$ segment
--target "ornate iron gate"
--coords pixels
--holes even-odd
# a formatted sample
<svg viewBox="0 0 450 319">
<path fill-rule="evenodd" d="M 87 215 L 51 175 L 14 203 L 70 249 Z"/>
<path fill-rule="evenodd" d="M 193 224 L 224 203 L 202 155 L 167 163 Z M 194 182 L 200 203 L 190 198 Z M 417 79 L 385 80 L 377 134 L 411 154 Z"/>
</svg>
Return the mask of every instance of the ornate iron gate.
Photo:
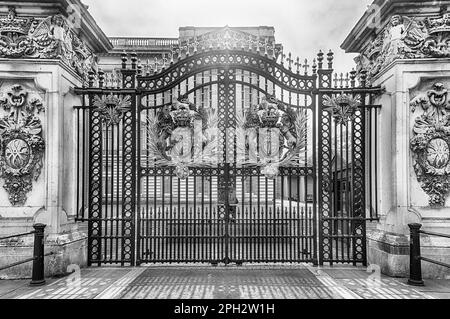
<svg viewBox="0 0 450 319">
<path fill-rule="evenodd" d="M 119 78 L 92 73 L 88 87 L 75 89 L 82 97 L 83 105 L 77 106 L 78 174 L 78 220 L 88 222 L 90 265 L 117 263 L 124 265 L 169 262 L 237 263 L 258 262 L 365 263 L 365 232 L 366 212 L 376 200 L 371 194 L 376 187 L 372 162 L 377 157 L 371 142 L 376 124 L 376 108 L 369 105 L 371 94 L 379 92 L 379 88 L 366 88 L 363 73 L 361 87 L 356 87 L 356 71 L 332 85 L 332 54 L 328 55 L 328 68 L 323 68 L 323 53 L 311 66 L 282 55 L 275 46 L 254 42 L 232 35 L 207 46 L 200 42 L 180 47 L 167 68 L 153 74 L 137 63 L 136 55 L 131 56 L 131 66 L 124 55 Z"/>
</svg>

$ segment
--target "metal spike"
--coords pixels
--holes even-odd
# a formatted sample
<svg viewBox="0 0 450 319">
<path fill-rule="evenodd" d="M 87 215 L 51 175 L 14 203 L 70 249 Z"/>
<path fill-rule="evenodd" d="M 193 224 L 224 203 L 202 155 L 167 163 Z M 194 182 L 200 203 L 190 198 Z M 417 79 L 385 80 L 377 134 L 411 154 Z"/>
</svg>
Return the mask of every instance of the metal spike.
<svg viewBox="0 0 450 319">
<path fill-rule="evenodd" d="M 309 64 L 308 66 L 308 61 L 306 58 L 303 66 L 304 70 L 304 74 L 307 75 L 308 73 L 308 69 L 310 66 Z"/>
<path fill-rule="evenodd" d="M 289 52 L 287 61 L 288 61 L 289 70 L 292 70 L 292 63 L 295 61 L 293 61 L 291 52 Z"/>
<path fill-rule="evenodd" d="M 296 73 L 299 74 L 300 72 L 301 63 L 300 62 L 300 58 L 298 57 L 297 56 L 295 65 L 296 67 Z"/>
<path fill-rule="evenodd" d="M 352 88 L 354 88 L 356 84 L 356 81 L 355 81 L 357 74 L 356 69 L 355 71 L 354 67 L 350 73 L 350 84 Z"/>
<path fill-rule="evenodd" d="M 334 83 L 334 87 L 336 88 L 338 87 L 338 83 L 339 79 L 338 78 L 338 74 L 336 73 L 335 72 L 333 81 Z"/>
</svg>

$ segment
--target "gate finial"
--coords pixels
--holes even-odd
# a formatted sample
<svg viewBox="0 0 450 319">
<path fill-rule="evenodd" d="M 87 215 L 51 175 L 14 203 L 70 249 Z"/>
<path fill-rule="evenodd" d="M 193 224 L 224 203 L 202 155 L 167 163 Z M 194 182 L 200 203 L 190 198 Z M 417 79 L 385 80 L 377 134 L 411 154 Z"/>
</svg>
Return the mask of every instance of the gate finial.
<svg viewBox="0 0 450 319">
<path fill-rule="evenodd" d="M 121 56 L 122 64 L 122 69 L 126 69 L 127 67 L 127 60 L 128 62 L 127 53 L 124 51 L 126 50 L 124 50 Z"/>
<path fill-rule="evenodd" d="M 333 64 L 334 54 L 330 49 L 328 55 L 327 53 L 328 69 L 333 69 Z"/>
<path fill-rule="evenodd" d="M 367 81 L 367 70 L 364 69 L 360 71 L 361 87 L 366 87 Z"/>
<path fill-rule="evenodd" d="M 354 88 L 356 84 L 356 79 L 355 81 L 357 73 L 355 69 L 353 68 L 351 72 L 350 73 L 350 84 L 352 88 Z"/>
<path fill-rule="evenodd" d="M 319 70 L 323 68 L 324 53 L 323 53 L 321 49 L 317 55 L 318 67 Z"/>
</svg>

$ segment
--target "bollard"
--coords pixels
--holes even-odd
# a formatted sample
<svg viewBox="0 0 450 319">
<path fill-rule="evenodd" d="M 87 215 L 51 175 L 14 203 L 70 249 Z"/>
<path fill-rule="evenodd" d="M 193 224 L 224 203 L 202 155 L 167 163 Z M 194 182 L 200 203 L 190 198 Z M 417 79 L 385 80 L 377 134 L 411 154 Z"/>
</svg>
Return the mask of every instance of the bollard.
<svg viewBox="0 0 450 319">
<path fill-rule="evenodd" d="M 44 231 L 47 225 L 41 224 L 36 224 L 33 226 L 35 230 L 34 243 L 34 253 L 33 258 L 34 256 L 32 271 L 32 281 L 30 282 L 30 286 L 40 286 L 45 285 L 44 270 Z"/>
<path fill-rule="evenodd" d="M 421 224 L 409 224 L 410 232 L 410 277 L 408 281 L 408 285 L 419 286 L 424 286 L 424 282 L 422 279 L 421 258 L 420 245 L 420 230 L 422 226 Z"/>
</svg>

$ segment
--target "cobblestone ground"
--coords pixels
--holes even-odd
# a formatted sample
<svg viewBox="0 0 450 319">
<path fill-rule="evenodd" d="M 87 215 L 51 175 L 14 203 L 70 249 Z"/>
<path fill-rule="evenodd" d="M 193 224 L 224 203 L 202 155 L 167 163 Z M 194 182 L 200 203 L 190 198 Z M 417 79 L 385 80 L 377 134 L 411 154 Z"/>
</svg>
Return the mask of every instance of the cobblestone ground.
<svg viewBox="0 0 450 319">
<path fill-rule="evenodd" d="M 316 268 L 305 265 L 288 266 L 266 265 L 261 266 L 227 267 L 206 267 L 157 266 L 134 268 L 91 268 L 82 270 L 79 280 L 73 275 L 59 279 L 49 279 L 46 286 L 34 288 L 28 287 L 28 281 L 0 281 L 0 298 L 5 299 L 423 299 L 450 298 L 450 280 L 436 281 L 427 281 L 427 286 L 422 288 L 408 286 L 405 279 L 395 279 L 368 273 L 363 268 Z"/>
</svg>

